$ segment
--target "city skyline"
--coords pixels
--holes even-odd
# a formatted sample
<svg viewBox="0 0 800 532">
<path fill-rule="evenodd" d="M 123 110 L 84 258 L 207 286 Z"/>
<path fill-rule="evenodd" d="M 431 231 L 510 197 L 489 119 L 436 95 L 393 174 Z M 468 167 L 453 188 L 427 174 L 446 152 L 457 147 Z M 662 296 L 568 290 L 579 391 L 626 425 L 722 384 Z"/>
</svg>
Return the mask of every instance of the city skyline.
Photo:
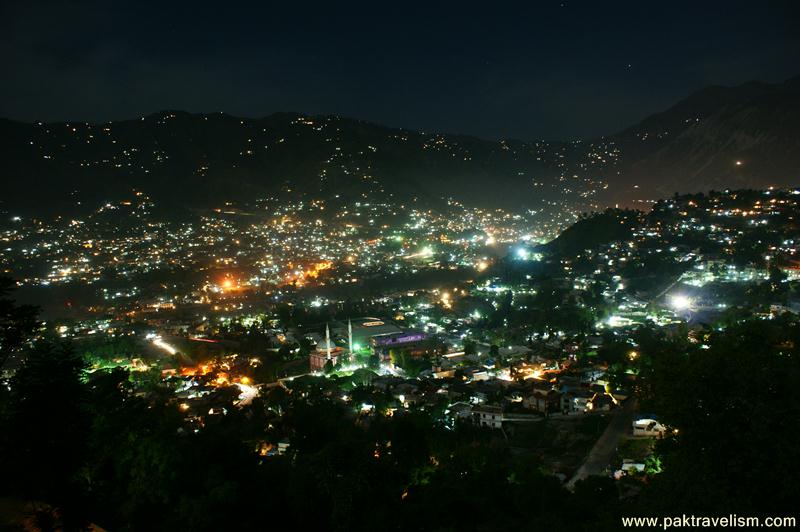
<svg viewBox="0 0 800 532">
<path fill-rule="evenodd" d="M 800 2 L 547 2 L 462 4 L 360 3 L 298 4 L 47 0 L 1 4 L 0 17 L 0 357 L 0 530 L 9 532 L 294 530 L 443 532 L 604 531 L 701 527 L 795 528 L 800 474 L 800 401 L 795 400 L 800 364 Z"/>
</svg>

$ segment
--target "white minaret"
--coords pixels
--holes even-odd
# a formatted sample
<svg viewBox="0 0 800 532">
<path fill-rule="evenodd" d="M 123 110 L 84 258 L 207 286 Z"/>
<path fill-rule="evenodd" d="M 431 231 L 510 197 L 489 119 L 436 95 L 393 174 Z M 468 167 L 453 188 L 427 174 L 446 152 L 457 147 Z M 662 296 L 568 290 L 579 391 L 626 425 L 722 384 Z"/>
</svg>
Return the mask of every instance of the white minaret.
<svg viewBox="0 0 800 532">
<path fill-rule="evenodd" d="M 326 348 L 327 360 L 331 360 L 331 350 L 330 333 L 328 324 L 326 322 Z"/>
<path fill-rule="evenodd" d="M 348 336 L 349 350 L 351 354 L 353 351 L 353 344 L 352 327 L 350 319 L 348 319 Z"/>
</svg>

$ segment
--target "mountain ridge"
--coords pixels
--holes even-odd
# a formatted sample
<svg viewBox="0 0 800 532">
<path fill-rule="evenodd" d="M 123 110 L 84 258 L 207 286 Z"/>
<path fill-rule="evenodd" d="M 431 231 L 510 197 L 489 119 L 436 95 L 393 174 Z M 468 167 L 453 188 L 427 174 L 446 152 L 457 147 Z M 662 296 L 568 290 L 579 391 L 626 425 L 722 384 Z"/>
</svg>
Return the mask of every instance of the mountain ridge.
<svg viewBox="0 0 800 532">
<path fill-rule="evenodd" d="M 0 157 L 5 163 L 6 203 L 20 208 L 57 205 L 72 201 L 99 201 L 133 188 L 145 190 L 160 201 L 191 206 L 209 206 L 224 201 L 245 201 L 282 192 L 289 197 L 355 198 L 388 197 L 398 200 L 454 198 L 460 201 L 540 210 L 567 209 L 580 212 L 618 204 L 641 205 L 676 192 L 686 193 L 719 188 L 764 188 L 769 185 L 790 186 L 800 181 L 800 80 L 800 76 L 778 84 L 750 82 L 734 87 L 710 86 L 696 91 L 669 108 L 611 136 L 579 141 L 488 140 L 468 135 L 418 131 L 332 115 L 309 115 L 288 111 L 251 119 L 227 114 L 163 110 L 135 119 L 97 123 L 81 122 L 30 123 L 0 118 Z M 32 195 L 29 183 L 41 184 Z"/>
<path fill-rule="evenodd" d="M 795 77 L 778 84 L 751 82 L 732 87 L 710 86 L 695 92 L 664 111 L 655 114 L 611 137 L 619 147 L 627 161 L 622 172 L 611 184 L 618 199 L 651 201 L 676 192 L 687 193 L 723 188 L 766 188 L 770 186 L 791 186 L 800 183 L 800 78 Z M 645 180 L 652 183 L 645 193 L 641 193 Z"/>
</svg>

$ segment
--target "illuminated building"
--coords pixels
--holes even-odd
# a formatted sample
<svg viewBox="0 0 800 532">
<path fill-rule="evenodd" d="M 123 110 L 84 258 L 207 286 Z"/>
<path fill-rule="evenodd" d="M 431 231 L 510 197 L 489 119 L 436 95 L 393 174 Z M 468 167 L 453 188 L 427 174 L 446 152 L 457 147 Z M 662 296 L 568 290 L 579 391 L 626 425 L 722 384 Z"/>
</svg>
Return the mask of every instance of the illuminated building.
<svg viewBox="0 0 800 532">
<path fill-rule="evenodd" d="M 357 350 L 355 346 L 363 346 L 370 345 L 370 341 L 373 337 L 387 334 L 403 332 L 403 329 L 392 322 L 384 319 L 373 317 L 362 317 L 364 318 L 349 319 L 347 324 L 333 322 L 333 332 L 340 337 L 347 335 L 348 343 L 348 347 L 352 350 Z"/>
<path fill-rule="evenodd" d="M 340 360 L 340 357 L 345 354 L 345 350 L 339 347 L 332 346 L 330 336 L 330 330 L 328 325 L 326 323 L 326 329 L 325 348 L 312 351 L 309 356 L 310 371 L 323 371 L 328 361 L 335 367 Z"/>
<path fill-rule="evenodd" d="M 495 429 L 501 429 L 503 421 L 503 407 L 492 405 L 480 405 L 472 408 L 473 421 L 478 425 Z"/>
<path fill-rule="evenodd" d="M 399 332 L 380 335 L 375 336 L 371 338 L 370 343 L 373 352 L 382 355 L 387 355 L 390 349 L 399 349 L 410 348 L 418 345 L 427 339 L 428 335 L 421 331 L 409 330 Z"/>
</svg>

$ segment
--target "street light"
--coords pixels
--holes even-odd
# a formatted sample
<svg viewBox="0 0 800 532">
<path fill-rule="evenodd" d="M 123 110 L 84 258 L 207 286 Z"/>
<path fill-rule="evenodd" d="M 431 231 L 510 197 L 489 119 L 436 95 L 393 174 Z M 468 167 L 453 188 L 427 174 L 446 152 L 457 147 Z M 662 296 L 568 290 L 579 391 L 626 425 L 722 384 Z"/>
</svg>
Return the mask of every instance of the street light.
<svg viewBox="0 0 800 532">
<path fill-rule="evenodd" d="M 674 310 L 686 310 L 690 308 L 692 304 L 692 300 L 688 297 L 684 295 L 677 294 L 670 297 L 670 304 Z"/>
</svg>

